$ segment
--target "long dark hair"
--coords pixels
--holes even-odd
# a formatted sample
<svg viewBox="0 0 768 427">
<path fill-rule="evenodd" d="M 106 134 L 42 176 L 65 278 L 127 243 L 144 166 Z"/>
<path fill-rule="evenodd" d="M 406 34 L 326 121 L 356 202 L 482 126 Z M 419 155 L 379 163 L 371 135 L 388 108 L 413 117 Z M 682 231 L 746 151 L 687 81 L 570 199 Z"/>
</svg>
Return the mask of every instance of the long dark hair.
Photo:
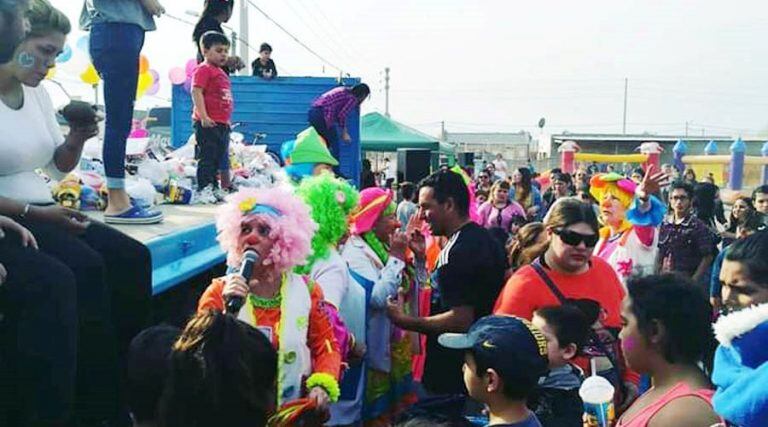
<svg viewBox="0 0 768 427">
<path fill-rule="evenodd" d="M 193 31 L 193 42 L 198 43 L 200 37 L 205 30 L 202 28 L 203 20 L 213 18 L 234 7 L 234 0 L 205 0 L 203 12 L 202 12 L 198 21 Z"/>
<path fill-rule="evenodd" d="M 521 179 L 519 184 L 515 184 L 515 199 L 519 202 L 524 205 L 525 200 L 526 200 L 531 192 L 532 183 L 531 185 L 532 175 L 530 169 L 526 168 L 519 168 L 518 171 L 521 175 Z"/>
<path fill-rule="evenodd" d="M 693 201 L 693 208 L 698 218 L 709 226 L 714 226 L 715 220 L 716 197 L 719 189 L 716 185 L 706 182 L 700 182 L 694 188 Z"/>
<path fill-rule="evenodd" d="M 159 405 L 159 425 L 165 427 L 205 427 L 217 425 L 239 427 L 264 425 L 275 400 L 275 381 L 277 373 L 277 355 L 270 342 L 261 332 L 229 315 L 214 311 L 197 313 L 188 323 L 172 350 L 170 375 Z"/>
<path fill-rule="evenodd" d="M 732 209 L 728 221 L 727 227 L 727 231 L 732 233 L 736 232 L 737 227 L 743 222 L 738 220 L 734 215 Z M 751 212 L 755 211 L 753 204 L 752 198 L 745 196 L 739 196 L 734 202 L 734 204 L 739 201 L 745 202 L 748 208 L 746 213 L 745 219 L 748 218 Z"/>
</svg>

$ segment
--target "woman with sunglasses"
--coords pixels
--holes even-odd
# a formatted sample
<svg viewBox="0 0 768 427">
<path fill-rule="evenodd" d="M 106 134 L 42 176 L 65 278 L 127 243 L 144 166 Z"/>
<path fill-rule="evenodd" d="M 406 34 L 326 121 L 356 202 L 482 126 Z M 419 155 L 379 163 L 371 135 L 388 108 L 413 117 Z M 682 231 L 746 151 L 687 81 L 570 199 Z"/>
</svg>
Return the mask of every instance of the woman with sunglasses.
<svg viewBox="0 0 768 427">
<path fill-rule="evenodd" d="M 666 209 L 663 203 L 654 196 L 667 181 L 668 177 L 664 173 L 654 171 L 650 166 L 638 184 L 631 180 L 614 173 L 596 175 L 591 179 L 590 194 L 600 202 L 600 213 L 603 225 L 599 233 L 600 239 L 595 247 L 594 254 L 608 262 L 616 272 L 623 284 L 632 275 L 648 275 L 655 271 L 657 254 L 659 227 L 663 221 Z"/>
<path fill-rule="evenodd" d="M 575 199 L 563 199 L 553 206 L 544 223 L 549 242 L 545 253 L 531 264 L 518 269 L 506 283 L 495 304 L 494 314 L 512 315 L 530 320 L 537 309 L 560 304 L 566 300 L 592 300 L 599 304 L 603 311 L 602 326 L 616 335 L 621 327 L 620 313 L 621 305 L 625 293 L 617 275 L 607 262 L 593 255 L 593 250 L 599 239 L 597 219 L 591 207 Z M 637 397 L 638 376 L 620 366 L 605 365 L 607 369 L 620 370 L 625 386 L 624 407 Z M 588 359 L 580 358 L 575 362 L 587 372 L 590 368 Z M 599 366 L 600 371 L 606 370 Z"/>
</svg>

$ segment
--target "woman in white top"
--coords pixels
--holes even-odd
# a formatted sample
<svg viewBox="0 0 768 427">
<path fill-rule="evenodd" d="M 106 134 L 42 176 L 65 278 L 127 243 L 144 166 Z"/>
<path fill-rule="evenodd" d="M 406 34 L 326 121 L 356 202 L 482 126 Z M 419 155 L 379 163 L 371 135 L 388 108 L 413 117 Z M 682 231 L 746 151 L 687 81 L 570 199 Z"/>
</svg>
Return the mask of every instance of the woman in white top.
<svg viewBox="0 0 768 427">
<path fill-rule="evenodd" d="M 75 279 L 77 315 L 79 319 L 76 386 L 78 403 L 75 418 L 94 423 L 109 422 L 121 416 L 118 411 L 124 406 L 117 397 L 118 355 L 125 354 L 130 339 L 147 325 L 151 292 L 151 261 L 147 248 L 112 228 L 90 220 L 82 213 L 56 206 L 46 183 L 35 171 L 42 168 L 52 177 L 62 177 L 78 164 L 84 142 L 98 133 L 95 113 L 87 110 L 70 117 L 70 132 L 66 137 L 61 134 L 50 98 L 40 84 L 60 53 L 71 27 L 67 17 L 44 0 L 32 0 L 27 15 L 32 30 L 18 47 L 12 61 L 0 67 L 0 139 L 0 214 L 9 216 L 31 231 L 39 247 L 40 257 L 45 257 L 51 272 L 63 271 Z M 10 275 L 30 273 L 29 269 L 38 268 L 34 263 L 2 261 Z M 37 339 L 46 339 L 44 334 Z"/>
</svg>

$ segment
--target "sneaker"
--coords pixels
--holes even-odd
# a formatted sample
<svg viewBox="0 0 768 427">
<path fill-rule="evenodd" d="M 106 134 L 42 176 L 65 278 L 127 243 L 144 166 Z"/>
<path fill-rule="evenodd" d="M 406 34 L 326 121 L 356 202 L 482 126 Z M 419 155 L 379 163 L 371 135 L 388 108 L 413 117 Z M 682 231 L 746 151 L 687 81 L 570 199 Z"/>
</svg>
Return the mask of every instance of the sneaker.
<svg viewBox="0 0 768 427">
<path fill-rule="evenodd" d="M 219 200 L 214 193 L 214 189 L 212 185 L 208 185 L 202 189 L 197 190 L 193 195 L 192 200 L 192 204 L 215 204 L 219 202 Z"/>
<path fill-rule="evenodd" d="M 123 213 L 112 215 L 104 214 L 104 222 L 108 224 L 143 224 L 143 225 L 160 223 L 163 219 L 163 214 L 158 210 L 141 207 L 134 205 Z"/>
<path fill-rule="evenodd" d="M 226 189 L 216 188 L 213 190 L 213 194 L 216 199 L 218 204 L 219 203 L 224 202 L 229 193 Z"/>
</svg>

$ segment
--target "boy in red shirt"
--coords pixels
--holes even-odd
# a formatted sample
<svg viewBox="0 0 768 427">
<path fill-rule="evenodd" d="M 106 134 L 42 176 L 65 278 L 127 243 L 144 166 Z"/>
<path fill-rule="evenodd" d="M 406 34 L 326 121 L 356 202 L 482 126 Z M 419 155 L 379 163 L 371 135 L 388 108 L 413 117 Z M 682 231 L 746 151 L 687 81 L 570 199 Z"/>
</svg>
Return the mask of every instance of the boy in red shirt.
<svg viewBox="0 0 768 427">
<path fill-rule="evenodd" d="M 231 91 L 231 83 L 227 74 L 222 68 L 226 65 L 230 43 L 226 36 L 213 30 L 203 34 L 200 41 L 204 61 L 197 66 L 192 78 L 193 120 L 197 145 L 196 149 L 198 191 L 209 188 L 218 201 L 223 199 L 216 176 L 221 159 L 227 156 L 230 130 L 230 122 L 233 109 L 233 99 Z M 228 183 L 228 177 L 222 177 L 222 183 Z M 221 171 L 222 175 L 230 173 L 227 169 Z"/>
</svg>

